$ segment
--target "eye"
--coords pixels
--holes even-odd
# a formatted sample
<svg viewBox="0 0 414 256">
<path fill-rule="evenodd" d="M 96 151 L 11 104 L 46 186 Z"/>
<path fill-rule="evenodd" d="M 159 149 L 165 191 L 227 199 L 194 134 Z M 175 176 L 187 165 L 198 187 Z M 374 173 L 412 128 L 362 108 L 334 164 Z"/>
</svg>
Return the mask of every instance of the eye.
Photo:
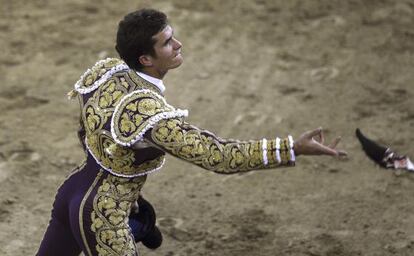
<svg viewBox="0 0 414 256">
<path fill-rule="evenodd" d="M 170 44 L 172 40 L 172 38 L 170 38 L 163 44 L 166 46 Z"/>
</svg>

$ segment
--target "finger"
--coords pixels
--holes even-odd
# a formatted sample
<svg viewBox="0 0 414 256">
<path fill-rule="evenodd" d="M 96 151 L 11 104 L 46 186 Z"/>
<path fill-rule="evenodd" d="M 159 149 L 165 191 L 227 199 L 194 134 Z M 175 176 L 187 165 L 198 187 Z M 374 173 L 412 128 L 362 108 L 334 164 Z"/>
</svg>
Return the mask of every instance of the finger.
<svg viewBox="0 0 414 256">
<path fill-rule="evenodd" d="M 343 157 L 349 156 L 347 155 L 349 154 L 345 151 L 341 150 L 337 150 L 338 156 Z"/>
<path fill-rule="evenodd" d="M 322 129 L 321 130 L 321 131 L 319 135 L 321 145 L 322 144 L 324 144 L 324 140 L 325 142 L 324 137 L 324 133 Z"/>
<path fill-rule="evenodd" d="M 317 136 L 318 134 L 319 136 L 322 131 L 322 127 L 320 127 L 314 130 L 310 131 L 309 131 L 305 133 L 306 137 L 306 138 L 311 139 L 316 136 Z"/>
<path fill-rule="evenodd" d="M 332 149 L 335 149 L 338 144 L 341 140 L 341 137 L 337 137 L 328 147 Z"/>
<path fill-rule="evenodd" d="M 339 154 L 337 150 L 330 148 L 321 144 L 319 144 L 317 149 L 319 153 L 319 154 L 335 156 L 338 156 Z"/>
<path fill-rule="evenodd" d="M 321 144 L 324 144 L 324 138 L 323 131 L 321 131 L 318 135 L 312 138 L 312 139 Z"/>
</svg>

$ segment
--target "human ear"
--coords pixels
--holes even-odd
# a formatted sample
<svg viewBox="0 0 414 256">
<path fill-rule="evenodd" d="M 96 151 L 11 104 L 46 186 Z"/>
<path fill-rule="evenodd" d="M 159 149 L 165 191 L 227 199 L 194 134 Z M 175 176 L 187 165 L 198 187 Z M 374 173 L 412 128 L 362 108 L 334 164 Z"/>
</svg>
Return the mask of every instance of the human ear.
<svg viewBox="0 0 414 256">
<path fill-rule="evenodd" d="M 139 57 L 139 61 L 143 66 L 148 67 L 152 66 L 153 65 L 151 56 L 147 55 L 142 55 Z"/>
</svg>

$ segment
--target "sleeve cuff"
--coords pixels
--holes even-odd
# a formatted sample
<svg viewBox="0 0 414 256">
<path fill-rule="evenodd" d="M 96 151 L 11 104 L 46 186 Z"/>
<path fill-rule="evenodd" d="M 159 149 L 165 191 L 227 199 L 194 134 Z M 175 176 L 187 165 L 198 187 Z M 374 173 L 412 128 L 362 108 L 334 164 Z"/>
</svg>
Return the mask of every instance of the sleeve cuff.
<svg viewBox="0 0 414 256">
<path fill-rule="evenodd" d="M 287 138 L 282 139 L 278 137 L 274 140 L 271 140 L 268 144 L 266 148 L 267 155 L 266 160 L 269 162 L 273 162 L 280 165 L 294 166 L 295 164 L 295 159 L 296 161 L 294 150 L 294 142 L 293 138 L 290 134 Z"/>
</svg>

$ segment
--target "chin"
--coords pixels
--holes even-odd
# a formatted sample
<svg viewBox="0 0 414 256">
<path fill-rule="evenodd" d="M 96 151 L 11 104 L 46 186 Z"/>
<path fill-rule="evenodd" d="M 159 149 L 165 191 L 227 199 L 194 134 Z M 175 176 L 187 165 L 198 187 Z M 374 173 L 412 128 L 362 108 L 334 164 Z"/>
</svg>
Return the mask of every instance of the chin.
<svg viewBox="0 0 414 256">
<path fill-rule="evenodd" d="M 177 67 L 181 66 L 182 62 L 183 64 L 183 59 L 181 58 L 175 62 L 171 67 L 171 69 L 177 68 Z"/>
</svg>

